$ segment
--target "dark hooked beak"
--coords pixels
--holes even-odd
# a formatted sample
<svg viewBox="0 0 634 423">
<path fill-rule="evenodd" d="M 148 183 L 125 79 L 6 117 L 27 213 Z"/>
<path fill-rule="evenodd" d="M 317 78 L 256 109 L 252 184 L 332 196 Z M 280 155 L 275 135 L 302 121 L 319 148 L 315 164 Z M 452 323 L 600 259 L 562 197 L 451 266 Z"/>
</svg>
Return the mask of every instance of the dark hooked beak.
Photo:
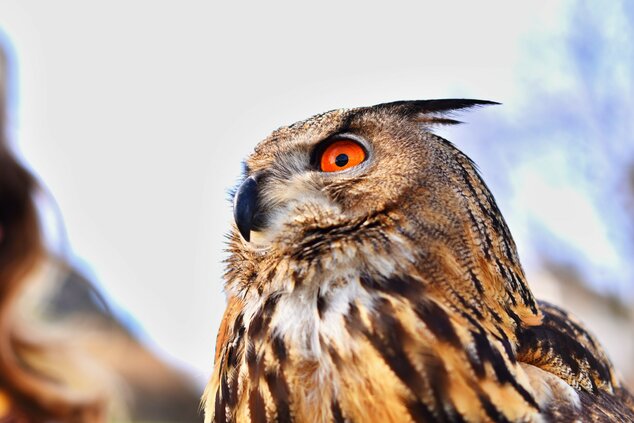
<svg viewBox="0 0 634 423">
<path fill-rule="evenodd" d="M 255 229 L 254 220 L 257 211 L 258 195 L 258 187 L 256 179 L 252 176 L 250 176 L 241 184 L 234 198 L 234 219 L 241 235 L 246 241 L 250 241 L 250 230 Z"/>
</svg>

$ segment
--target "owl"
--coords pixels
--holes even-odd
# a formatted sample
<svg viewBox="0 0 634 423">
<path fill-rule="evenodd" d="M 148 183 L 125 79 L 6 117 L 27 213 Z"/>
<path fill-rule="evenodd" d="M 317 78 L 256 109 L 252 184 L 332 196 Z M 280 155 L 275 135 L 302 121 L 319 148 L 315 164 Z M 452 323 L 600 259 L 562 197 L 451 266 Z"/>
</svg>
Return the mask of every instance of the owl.
<svg viewBox="0 0 634 423">
<path fill-rule="evenodd" d="M 634 421 L 634 398 L 621 384 L 600 345 L 580 322 L 555 306 L 535 299 L 528 285 L 512 237 L 492 195 L 471 160 L 448 141 L 430 132 L 435 126 L 458 123 L 450 117 L 454 111 L 493 103 L 479 100 L 449 99 L 385 103 L 370 107 L 330 111 L 277 130 L 258 145 L 246 161 L 244 179 L 234 194 L 235 225 L 229 236 L 225 291 L 229 299 L 217 339 L 214 373 L 203 397 L 207 422 L 517 422 Z"/>
</svg>

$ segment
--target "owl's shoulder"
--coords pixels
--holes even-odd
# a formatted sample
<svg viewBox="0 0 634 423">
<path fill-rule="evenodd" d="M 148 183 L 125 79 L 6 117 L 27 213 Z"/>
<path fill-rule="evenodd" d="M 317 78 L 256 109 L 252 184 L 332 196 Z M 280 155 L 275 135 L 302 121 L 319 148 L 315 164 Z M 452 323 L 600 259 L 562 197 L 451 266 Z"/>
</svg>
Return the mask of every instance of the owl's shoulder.
<svg viewBox="0 0 634 423">
<path fill-rule="evenodd" d="M 634 421 L 634 399 L 629 391 L 621 385 L 615 373 L 613 366 L 600 344 L 584 325 L 573 316 L 555 305 L 540 300 L 539 306 L 543 316 L 541 325 L 521 328 L 518 332 L 518 360 L 522 362 L 535 390 L 546 389 L 551 400 L 543 410 L 552 420 L 558 421 L 567 415 L 571 397 L 575 398 L 576 407 L 583 415 L 592 416 L 592 420 L 627 421 Z"/>
</svg>

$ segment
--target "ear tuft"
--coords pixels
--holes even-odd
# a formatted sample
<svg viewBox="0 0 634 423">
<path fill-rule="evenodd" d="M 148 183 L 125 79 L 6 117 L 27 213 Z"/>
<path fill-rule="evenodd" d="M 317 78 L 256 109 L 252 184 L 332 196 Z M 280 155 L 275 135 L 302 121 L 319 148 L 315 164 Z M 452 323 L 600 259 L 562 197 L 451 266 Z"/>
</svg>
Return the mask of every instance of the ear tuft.
<svg viewBox="0 0 634 423">
<path fill-rule="evenodd" d="M 412 118 L 416 121 L 424 124 L 447 125 L 459 124 L 462 122 L 446 117 L 455 111 L 467 109 L 480 106 L 495 105 L 501 104 L 496 102 L 486 100 L 468 99 L 435 99 L 433 100 L 424 100 L 402 101 L 380 104 L 372 107 L 377 109 L 388 110 L 393 113 L 399 114 L 407 118 Z"/>
</svg>

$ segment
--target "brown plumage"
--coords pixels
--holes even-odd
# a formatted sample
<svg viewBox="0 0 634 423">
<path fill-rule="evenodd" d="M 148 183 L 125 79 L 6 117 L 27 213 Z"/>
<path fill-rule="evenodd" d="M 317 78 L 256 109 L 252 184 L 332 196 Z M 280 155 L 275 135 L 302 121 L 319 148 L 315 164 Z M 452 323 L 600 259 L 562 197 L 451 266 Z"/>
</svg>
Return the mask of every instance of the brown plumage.
<svg viewBox="0 0 634 423">
<path fill-rule="evenodd" d="M 226 279 L 228 304 L 218 336 L 214 372 L 204 396 L 207 422 L 404 422 L 411 421 L 522 422 L 590 420 L 595 421 L 630 421 L 634 419 L 633 398 L 620 384 L 604 351 L 581 324 L 554 306 L 536 301 L 528 286 L 510 233 L 492 196 L 470 159 L 450 143 L 428 131 L 433 125 L 456 123 L 446 113 L 490 102 L 471 100 L 433 100 L 389 103 L 366 108 L 331 111 L 278 130 L 260 144 L 246 161 L 245 179 L 236 193 L 234 208 L 237 225 L 230 234 Z M 342 139 L 361 147 L 365 158 L 360 164 L 351 163 Z M 323 164 L 333 148 L 337 163 Z"/>
</svg>

